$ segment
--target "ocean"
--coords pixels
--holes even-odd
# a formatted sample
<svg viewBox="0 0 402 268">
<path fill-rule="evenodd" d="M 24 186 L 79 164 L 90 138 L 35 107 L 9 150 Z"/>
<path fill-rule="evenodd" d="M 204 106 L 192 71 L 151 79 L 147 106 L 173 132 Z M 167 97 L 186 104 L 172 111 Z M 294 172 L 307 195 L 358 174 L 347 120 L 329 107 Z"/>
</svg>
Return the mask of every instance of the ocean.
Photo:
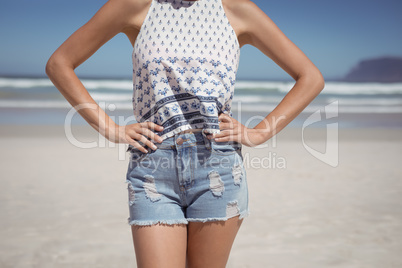
<svg viewBox="0 0 402 268">
<path fill-rule="evenodd" d="M 312 127 L 324 127 L 330 122 L 337 123 L 339 127 L 379 127 L 402 128 L 402 83 L 392 83 L 388 84 L 376 83 L 356 83 L 334 82 L 326 82 L 324 90 L 288 125 L 292 127 L 301 127 L 312 114 L 318 113 L 322 120 L 316 120 Z M 65 123 L 67 113 L 71 110 L 71 106 L 47 78 L 16 78 L 0 77 L 0 124 L 32 124 L 61 125 Z M 257 124 L 276 107 L 293 86 L 295 82 L 271 81 L 255 81 L 237 80 L 235 86 L 235 93 L 232 105 L 232 116 L 248 127 L 252 127 Z M 80 79 L 93 97 L 109 115 L 120 122 L 128 123 L 135 122 L 133 117 L 131 100 L 133 91 L 131 79 Z M 88 124 L 76 113 L 71 120 L 71 124 Z"/>
</svg>

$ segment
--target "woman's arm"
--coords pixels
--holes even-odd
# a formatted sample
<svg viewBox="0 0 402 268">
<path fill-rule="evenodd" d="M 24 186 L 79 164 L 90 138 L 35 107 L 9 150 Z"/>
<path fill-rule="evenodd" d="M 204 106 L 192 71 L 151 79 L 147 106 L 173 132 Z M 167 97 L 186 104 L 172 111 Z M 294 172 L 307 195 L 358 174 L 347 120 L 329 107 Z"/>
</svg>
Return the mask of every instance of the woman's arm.
<svg viewBox="0 0 402 268">
<path fill-rule="evenodd" d="M 294 86 L 273 111 L 266 116 L 265 119 L 252 129 L 243 128 L 241 137 L 236 138 L 241 142 L 250 146 L 255 146 L 265 142 L 280 131 L 287 125 L 321 92 L 324 87 L 324 80 L 322 75 L 318 69 L 300 49 L 292 42 L 287 37 L 261 9 L 251 1 L 247 0 L 234 0 L 231 11 L 238 20 L 241 38 L 242 43 L 251 45 L 257 48 L 263 53 L 270 58 L 297 81 Z M 227 115 L 222 114 L 222 122 L 229 122 Z M 225 127 L 228 128 L 231 123 L 226 123 Z M 227 136 L 223 133 L 222 137 Z M 221 141 L 228 140 L 226 138 Z"/>
<path fill-rule="evenodd" d="M 109 0 L 89 21 L 70 36 L 53 54 L 49 59 L 46 66 L 46 73 L 50 79 L 65 98 L 94 129 L 113 142 L 129 143 L 145 152 L 145 148 L 139 145 L 134 139 L 140 140 L 145 144 L 151 147 L 153 145 L 144 135 L 148 136 L 157 141 L 162 141 L 151 129 L 162 130 L 162 127 L 150 122 L 139 123 L 131 125 L 128 129 L 124 126 L 118 126 L 98 105 L 90 95 L 76 75 L 74 69 L 84 62 L 100 48 L 105 43 L 120 32 L 130 31 L 130 26 L 136 23 L 132 21 L 148 6 L 148 1 L 138 0 Z"/>
</svg>

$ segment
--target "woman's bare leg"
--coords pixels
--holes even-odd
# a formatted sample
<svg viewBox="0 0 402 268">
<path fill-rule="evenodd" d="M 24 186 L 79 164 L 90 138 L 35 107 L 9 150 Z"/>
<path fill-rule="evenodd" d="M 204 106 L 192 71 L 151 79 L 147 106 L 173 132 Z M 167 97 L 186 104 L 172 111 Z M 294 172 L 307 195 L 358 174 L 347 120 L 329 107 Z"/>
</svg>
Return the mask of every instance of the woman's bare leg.
<svg viewBox="0 0 402 268">
<path fill-rule="evenodd" d="M 187 257 L 187 268 L 224 268 L 227 263 L 232 246 L 238 231 L 242 223 L 243 219 L 239 220 L 239 216 L 237 216 L 226 220 L 228 221 L 200 222 L 189 222 L 188 226 Z"/>
<path fill-rule="evenodd" d="M 187 226 L 183 224 L 170 225 L 160 224 L 148 226 L 140 226 L 132 225 L 131 227 L 137 263 L 137 268 L 153 268 L 157 267 L 176 268 L 184 268 L 186 260 L 187 234 Z"/>
</svg>

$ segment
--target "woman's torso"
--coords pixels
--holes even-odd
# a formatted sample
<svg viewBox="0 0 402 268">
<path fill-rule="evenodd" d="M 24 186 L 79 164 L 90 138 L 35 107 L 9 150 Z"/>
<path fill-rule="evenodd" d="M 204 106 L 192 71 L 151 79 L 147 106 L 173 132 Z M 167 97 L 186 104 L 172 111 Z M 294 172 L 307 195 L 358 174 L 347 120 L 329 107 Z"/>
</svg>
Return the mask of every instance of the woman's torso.
<svg viewBox="0 0 402 268">
<path fill-rule="evenodd" d="M 138 122 L 150 121 L 163 126 L 164 130 L 158 133 L 163 139 L 188 129 L 202 129 L 210 133 L 219 133 L 218 115 L 223 112 L 231 115 L 231 103 L 234 93 L 234 87 L 240 54 L 240 46 L 235 32 L 226 15 L 221 0 L 204 0 L 192 1 L 170 0 L 152 0 L 150 4 L 146 9 L 146 14 L 134 44 L 132 57 L 133 63 L 133 104 L 134 114 Z"/>
</svg>

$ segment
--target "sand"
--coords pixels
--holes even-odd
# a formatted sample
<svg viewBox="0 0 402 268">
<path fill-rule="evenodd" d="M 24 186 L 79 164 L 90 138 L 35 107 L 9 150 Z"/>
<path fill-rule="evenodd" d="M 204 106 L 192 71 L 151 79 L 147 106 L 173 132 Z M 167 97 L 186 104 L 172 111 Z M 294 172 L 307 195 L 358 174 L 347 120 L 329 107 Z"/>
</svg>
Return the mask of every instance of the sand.
<svg viewBox="0 0 402 268">
<path fill-rule="evenodd" d="M 402 154 L 402 129 L 339 129 L 339 163 L 335 168 L 315 157 L 303 146 L 300 128 L 286 128 L 276 136 L 276 143 L 268 141 L 265 148 L 244 147 L 243 154 L 249 158 L 245 163 L 249 188 L 251 213 L 244 221 L 234 243 L 227 268 L 246 267 L 307 268 L 330 267 L 355 268 L 402 267 L 402 170 L 400 161 Z M 82 149 L 74 146 L 66 139 L 62 126 L 2 126 L 0 131 L 1 165 L 0 194 L 0 267 L 26 268 L 31 267 L 49 268 L 68 267 L 136 267 L 130 229 L 127 224 L 128 210 L 125 177 L 128 159 L 119 159 L 119 148 L 102 148 Z M 306 130 L 305 139 L 307 145 L 317 151 L 325 152 L 325 129 L 318 128 Z M 74 133 L 81 142 L 96 140 L 98 134 L 88 126 L 75 126 Z M 266 159 L 261 165 L 250 163 L 252 159 Z"/>
</svg>

